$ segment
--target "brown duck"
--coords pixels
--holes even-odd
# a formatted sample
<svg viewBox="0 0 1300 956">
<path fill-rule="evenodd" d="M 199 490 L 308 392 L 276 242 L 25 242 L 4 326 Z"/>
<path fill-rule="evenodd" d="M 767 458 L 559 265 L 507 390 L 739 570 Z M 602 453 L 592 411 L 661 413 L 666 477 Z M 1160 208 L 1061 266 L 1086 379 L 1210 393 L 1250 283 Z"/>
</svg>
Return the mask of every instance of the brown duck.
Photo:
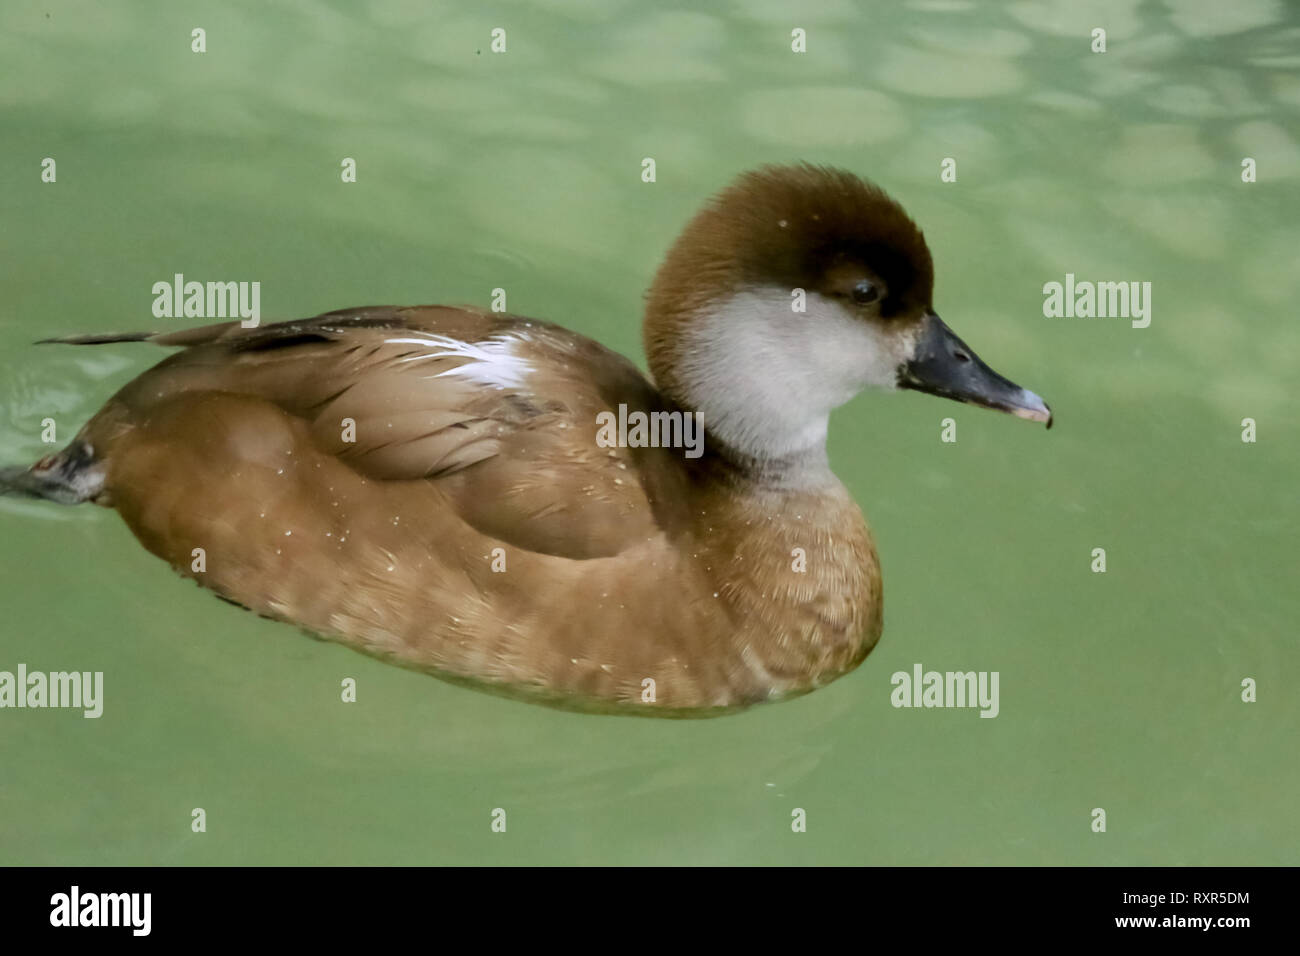
<svg viewBox="0 0 1300 956">
<path fill-rule="evenodd" d="M 881 636 L 882 586 L 876 551 L 860 510 L 829 468 L 825 446 L 829 413 L 866 387 L 915 389 L 1051 423 L 1045 402 L 990 370 L 932 310 L 933 262 L 920 230 L 885 192 L 844 171 L 796 165 L 744 174 L 696 215 L 670 250 L 648 295 L 643 334 L 653 383 L 624 357 L 556 324 L 462 307 L 365 307 L 255 329 L 230 323 L 162 334 L 92 335 L 56 340 L 76 344 L 141 341 L 183 348 L 118 391 L 65 449 L 30 467 L 0 471 L 0 490 L 67 503 L 89 501 L 116 509 L 145 547 L 219 596 L 268 617 L 296 624 L 360 651 L 453 681 L 570 708 L 650 715 L 708 715 L 811 691 L 857 667 Z"/>
</svg>

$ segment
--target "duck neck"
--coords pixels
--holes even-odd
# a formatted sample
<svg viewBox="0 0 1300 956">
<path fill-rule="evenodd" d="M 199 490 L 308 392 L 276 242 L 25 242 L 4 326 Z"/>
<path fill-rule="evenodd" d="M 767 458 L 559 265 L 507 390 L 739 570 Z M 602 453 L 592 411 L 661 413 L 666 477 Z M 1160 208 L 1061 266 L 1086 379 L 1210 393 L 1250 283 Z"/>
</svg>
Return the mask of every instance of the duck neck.
<svg viewBox="0 0 1300 956">
<path fill-rule="evenodd" d="M 795 495 L 807 492 L 814 493 L 840 484 L 830 467 L 824 441 L 783 455 L 759 454 L 733 446 L 723 437 L 709 431 L 706 424 L 703 464 L 711 481 L 729 486 L 735 493 L 764 495 L 773 493 Z"/>
<path fill-rule="evenodd" d="M 826 444 L 830 412 L 872 382 L 870 343 L 863 343 L 863 323 L 850 321 L 836 304 L 809 294 L 805 314 L 792 313 L 790 291 L 772 287 L 750 287 L 692 312 L 679 312 L 652 297 L 647 318 L 647 341 L 652 370 L 661 389 L 681 407 L 701 413 L 706 433 L 706 449 L 729 460 L 737 469 L 768 484 L 790 487 L 814 487 L 835 481 L 827 463 Z M 892 379 L 892 368 L 880 377 Z"/>
</svg>

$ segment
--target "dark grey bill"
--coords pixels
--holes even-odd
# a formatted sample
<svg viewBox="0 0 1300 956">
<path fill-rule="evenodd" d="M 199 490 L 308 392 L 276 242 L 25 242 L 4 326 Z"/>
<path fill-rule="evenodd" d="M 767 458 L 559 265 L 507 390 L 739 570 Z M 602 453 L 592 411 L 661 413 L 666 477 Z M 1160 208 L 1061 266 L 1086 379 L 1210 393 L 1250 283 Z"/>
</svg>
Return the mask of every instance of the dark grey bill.
<svg viewBox="0 0 1300 956">
<path fill-rule="evenodd" d="M 923 329 L 912 359 L 899 370 L 898 387 L 916 390 L 963 402 L 1000 410 L 1033 421 L 1045 422 L 1049 429 L 1052 423 L 1052 412 L 1040 396 L 1015 384 L 991 369 L 935 314 L 929 312 L 923 320 Z"/>
</svg>

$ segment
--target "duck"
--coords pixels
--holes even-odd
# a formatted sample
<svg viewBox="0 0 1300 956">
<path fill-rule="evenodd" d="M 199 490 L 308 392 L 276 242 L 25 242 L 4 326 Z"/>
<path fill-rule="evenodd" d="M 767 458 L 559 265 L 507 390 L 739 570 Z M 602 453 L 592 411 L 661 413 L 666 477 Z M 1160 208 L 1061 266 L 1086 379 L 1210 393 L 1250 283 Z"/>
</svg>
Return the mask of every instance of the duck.
<svg viewBox="0 0 1300 956">
<path fill-rule="evenodd" d="M 842 168 L 799 164 L 762 167 L 742 174 L 703 206 L 668 250 L 647 293 L 642 331 L 649 376 L 626 357 L 555 323 L 467 306 L 369 306 L 250 328 L 236 321 L 176 331 L 66 336 L 48 341 L 77 345 L 140 342 L 179 349 L 117 391 L 64 448 L 31 466 L 0 469 L 0 491 L 69 505 L 87 502 L 116 510 L 144 548 L 229 603 L 403 667 L 504 696 L 581 712 L 681 717 L 715 716 L 811 692 L 856 669 L 882 637 L 883 588 L 879 557 L 863 512 L 830 467 L 826 446 L 830 413 L 864 390 L 913 390 L 1052 425 L 1044 399 L 994 372 L 940 319 L 933 306 L 934 266 L 921 229 L 881 187 Z M 604 427 L 615 413 L 662 429 Z M 702 442 L 682 440 L 698 421 Z"/>
</svg>

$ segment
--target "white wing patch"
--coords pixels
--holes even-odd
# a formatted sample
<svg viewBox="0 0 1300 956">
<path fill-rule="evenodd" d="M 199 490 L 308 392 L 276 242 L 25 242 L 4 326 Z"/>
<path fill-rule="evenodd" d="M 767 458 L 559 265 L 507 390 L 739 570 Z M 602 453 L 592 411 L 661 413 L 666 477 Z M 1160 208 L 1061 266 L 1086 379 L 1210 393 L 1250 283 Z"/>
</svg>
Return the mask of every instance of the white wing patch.
<svg viewBox="0 0 1300 956">
<path fill-rule="evenodd" d="M 390 338 L 385 341 L 390 344 L 408 344 L 425 346 L 427 351 L 398 359 L 399 363 L 414 362 L 440 358 L 463 358 L 466 362 L 429 377 L 452 376 L 462 378 L 473 383 L 498 389 L 523 388 L 527 377 L 533 368 L 517 353 L 517 348 L 527 340 L 522 335 L 505 333 L 492 336 L 485 341 L 476 343 L 468 342 L 433 333 L 411 332 L 410 337 Z"/>
</svg>

